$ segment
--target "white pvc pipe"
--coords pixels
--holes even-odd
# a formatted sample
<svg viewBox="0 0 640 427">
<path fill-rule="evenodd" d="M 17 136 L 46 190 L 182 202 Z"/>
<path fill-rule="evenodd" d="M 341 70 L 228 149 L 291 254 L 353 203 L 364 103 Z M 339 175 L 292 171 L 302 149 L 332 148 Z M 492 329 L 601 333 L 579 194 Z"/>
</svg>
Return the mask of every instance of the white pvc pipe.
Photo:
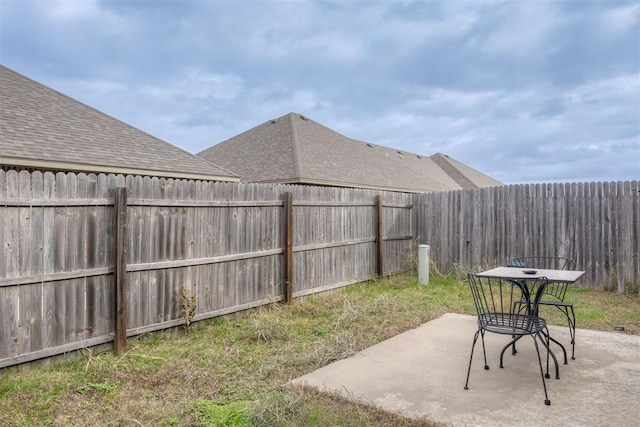
<svg viewBox="0 0 640 427">
<path fill-rule="evenodd" d="M 429 245 L 419 245 L 418 252 L 418 279 L 420 285 L 425 285 L 429 283 L 429 263 L 430 265 L 429 256 L 430 249 Z"/>
</svg>

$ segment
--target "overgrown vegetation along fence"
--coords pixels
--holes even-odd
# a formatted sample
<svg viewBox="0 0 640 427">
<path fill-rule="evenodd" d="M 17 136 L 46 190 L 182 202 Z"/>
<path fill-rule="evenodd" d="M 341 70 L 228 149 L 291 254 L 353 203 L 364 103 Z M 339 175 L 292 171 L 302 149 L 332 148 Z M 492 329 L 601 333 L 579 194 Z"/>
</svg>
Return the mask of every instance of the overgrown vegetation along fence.
<svg viewBox="0 0 640 427">
<path fill-rule="evenodd" d="M 416 229 L 420 243 L 429 244 L 431 248 L 431 258 L 442 271 L 449 271 L 456 264 L 466 267 L 503 265 L 511 257 L 521 255 L 556 255 L 576 259 L 576 268 L 587 272 L 580 282 L 582 286 L 599 287 L 624 293 L 637 293 L 640 288 L 640 190 L 638 181 L 622 182 L 516 185 L 450 192 L 414 195 L 414 209 L 416 217 Z"/>
<path fill-rule="evenodd" d="M 327 290 L 402 270 L 410 256 L 414 234 L 411 195 L 367 190 L 308 187 L 302 186 L 219 183 L 126 176 L 0 170 L 0 284 L 0 368 L 116 341 L 121 346 L 123 337 L 181 325 L 185 323 L 239 311 L 267 303 Z"/>
</svg>

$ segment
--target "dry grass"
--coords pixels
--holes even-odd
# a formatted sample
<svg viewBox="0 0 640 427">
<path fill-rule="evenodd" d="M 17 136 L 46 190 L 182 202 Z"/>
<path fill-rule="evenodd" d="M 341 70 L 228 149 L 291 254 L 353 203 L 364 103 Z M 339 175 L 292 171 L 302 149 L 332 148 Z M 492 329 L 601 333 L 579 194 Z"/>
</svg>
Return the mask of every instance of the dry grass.
<svg viewBox="0 0 640 427">
<path fill-rule="evenodd" d="M 467 285 L 455 277 L 434 275 L 430 286 L 419 286 L 413 276 L 398 276 L 354 286 L 333 293 L 299 299 L 286 306 L 275 304 L 250 311 L 243 315 L 192 324 L 189 333 L 148 335 L 129 342 L 127 354 L 117 359 L 110 352 L 95 355 L 88 353 L 74 361 L 31 370 L 9 369 L 0 375 L 0 426 L 48 425 L 53 426 L 108 425 L 115 426 L 327 426 L 331 425 L 352 426 L 431 426 L 430 422 L 410 420 L 373 408 L 309 389 L 295 390 L 286 385 L 290 380 L 421 324 L 446 312 L 471 313 L 472 307 Z M 580 327 L 607 330 L 622 324 L 629 333 L 640 332 L 640 298 L 575 288 L 568 297 L 575 302 Z M 563 324 L 564 319 L 550 312 L 550 322 Z"/>
</svg>

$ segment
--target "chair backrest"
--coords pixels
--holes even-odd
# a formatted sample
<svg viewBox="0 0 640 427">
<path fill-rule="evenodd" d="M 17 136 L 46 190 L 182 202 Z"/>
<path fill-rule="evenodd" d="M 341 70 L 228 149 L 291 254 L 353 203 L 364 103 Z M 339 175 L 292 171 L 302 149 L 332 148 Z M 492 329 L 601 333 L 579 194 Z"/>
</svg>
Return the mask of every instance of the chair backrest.
<svg viewBox="0 0 640 427">
<path fill-rule="evenodd" d="M 492 331 L 500 333 L 510 333 L 508 328 L 514 326 L 511 322 L 520 321 L 528 314 L 537 314 L 538 306 L 547 284 L 547 278 L 520 280 L 511 280 L 479 277 L 473 274 L 468 274 L 468 280 L 480 324 L 498 329 Z M 506 332 L 501 332 L 499 328 L 505 328 Z M 535 295 L 529 295 L 531 290 Z M 526 310 L 522 310 L 524 304 Z"/>
<path fill-rule="evenodd" d="M 573 270 L 575 267 L 575 261 L 571 258 L 551 256 L 520 256 L 512 258 L 507 266 L 545 269 L 566 270 Z"/>
</svg>

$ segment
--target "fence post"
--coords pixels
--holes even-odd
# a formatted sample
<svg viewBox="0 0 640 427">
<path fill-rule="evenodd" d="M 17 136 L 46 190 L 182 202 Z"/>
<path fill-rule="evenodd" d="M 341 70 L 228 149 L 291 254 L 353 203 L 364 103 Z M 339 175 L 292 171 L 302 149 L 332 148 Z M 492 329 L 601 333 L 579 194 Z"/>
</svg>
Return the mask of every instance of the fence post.
<svg viewBox="0 0 640 427">
<path fill-rule="evenodd" d="M 126 349 L 126 335 L 127 329 L 126 306 L 127 277 L 126 272 L 126 234 L 127 212 L 127 198 L 126 187 L 118 187 L 115 189 L 114 214 L 115 219 L 114 230 L 114 266 L 115 288 L 115 325 L 114 346 L 113 350 L 116 356 L 123 354 Z"/>
<path fill-rule="evenodd" d="M 376 225 L 377 229 L 376 232 L 377 254 L 377 260 L 376 264 L 377 274 L 381 278 L 384 274 L 384 267 L 383 263 L 384 259 L 384 240 L 383 235 L 384 231 L 383 202 L 383 196 L 379 194 L 376 198 Z"/>
<path fill-rule="evenodd" d="M 285 224 L 286 241 L 285 254 L 285 303 L 289 303 L 292 301 L 293 285 L 292 281 L 293 279 L 293 200 L 291 191 L 284 194 Z"/>
</svg>

